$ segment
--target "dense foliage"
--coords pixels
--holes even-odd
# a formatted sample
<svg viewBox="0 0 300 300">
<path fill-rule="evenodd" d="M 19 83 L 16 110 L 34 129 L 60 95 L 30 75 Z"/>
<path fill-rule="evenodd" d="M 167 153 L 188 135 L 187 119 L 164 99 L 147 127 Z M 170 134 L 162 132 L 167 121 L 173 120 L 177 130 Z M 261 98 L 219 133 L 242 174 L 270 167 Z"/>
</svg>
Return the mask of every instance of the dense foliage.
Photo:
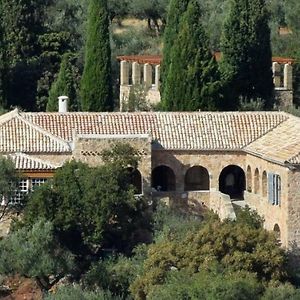
<svg viewBox="0 0 300 300">
<path fill-rule="evenodd" d="M 50 277 L 54 275 L 53 282 L 57 278 L 61 278 L 63 274 L 68 273 L 74 266 L 73 257 L 70 252 L 60 247 L 56 238 L 55 238 L 53 225 L 51 223 L 40 220 L 30 228 L 24 227 L 13 233 L 0 242 L 0 274 L 19 274 L 27 277 L 36 278 L 41 286 L 47 289 L 52 285 Z"/>
<path fill-rule="evenodd" d="M 164 77 L 164 87 L 162 96 L 164 108 L 167 110 L 183 111 L 208 110 L 215 110 L 219 108 L 221 83 L 217 64 L 209 48 L 209 42 L 201 23 L 201 8 L 197 1 L 193 0 L 189 4 L 186 11 L 182 17 L 179 26 L 179 31 L 174 41 L 174 45 L 169 49 L 170 61 L 169 66 L 166 66 Z"/>
<path fill-rule="evenodd" d="M 32 226 L 40 217 L 52 222 L 61 243 L 75 253 L 82 255 L 100 255 L 103 250 L 107 248 L 128 253 L 137 242 L 147 239 L 147 230 L 151 229 L 148 216 L 148 206 L 144 197 L 134 197 L 134 188 L 131 184 L 129 165 L 134 170 L 138 162 L 138 157 L 132 148 L 128 145 L 116 145 L 111 150 L 103 152 L 103 159 L 106 163 L 102 167 L 92 168 L 83 163 L 74 161 L 67 163 L 57 171 L 52 181 L 46 184 L 32 194 L 25 209 L 23 223 L 28 226 Z"/>
<path fill-rule="evenodd" d="M 0 0 L 0 105 L 8 110 L 12 106 L 18 106 L 26 110 L 46 110 L 49 95 L 49 91 L 59 72 L 63 55 L 68 52 L 73 53 L 77 58 L 70 63 L 75 70 L 75 82 L 79 82 L 83 72 L 85 57 L 85 42 L 88 36 L 87 23 L 89 1 L 80 0 L 14 1 Z M 164 0 L 126 0 L 122 1 L 108 0 L 108 12 L 110 23 L 109 29 L 110 33 L 112 73 L 110 84 L 113 88 L 114 93 L 113 97 L 116 104 L 118 99 L 119 67 L 115 56 L 125 54 L 163 54 L 165 62 L 162 66 L 162 84 L 161 88 L 163 92 L 165 78 L 170 61 L 171 50 L 178 34 L 180 20 L 190 1 Z M 300 8 L 297 0 L 284 1 L 271 0 L 265 3 L 270 15 L 271 43 L 273 56 L 289 56 L 300 60 L 299 45 L 299 37 L 300 27 L 298 17 Z M 209 40 L 209 48 L 212 52 L 220 50 L 220 41 L 224 20 L 230 13 L 230 0 L 203 0 L 198 2 L 203 9 L 199 19 Z M 295 73 L 295 103 L 299 104 L 300 84 L 298 63 L 294 67 Z M 233 97 L 229 86 L 225 85 L 229 101 L 224 103 L 228 110 Z M 278 30 L 283 27 L 287 29 L 288 34 L 280 35 Z M 261 29 L 264 25 L 258 28 L 258 32 L 262 33 L 267 31 Z M 237 107 L 237 100 L 231 105 L 232 109 Z M 80 98 L 77 90 L 75 103 Z M 139 23 L 132 17 L 145 21 Z M 264 11 L 263 16 L 269 17 Z M 164 39 L 162 44 L 162 35 Z"/>
</svg>

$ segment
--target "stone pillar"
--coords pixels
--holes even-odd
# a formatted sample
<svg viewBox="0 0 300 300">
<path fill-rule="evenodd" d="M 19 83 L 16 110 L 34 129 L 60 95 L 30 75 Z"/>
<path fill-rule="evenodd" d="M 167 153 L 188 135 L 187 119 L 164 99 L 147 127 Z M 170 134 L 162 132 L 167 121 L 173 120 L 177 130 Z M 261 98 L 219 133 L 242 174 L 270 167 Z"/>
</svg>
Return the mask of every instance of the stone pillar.
<svg viewBox="0 0 300 300">
<path fill-rule="evenodd" d="M 150 88 L 152 85 L 152 66 L 150 64 L 146 63 L 145 65 L 144 63 L 144 83 L 146 87 L 146 88 Z"/>
<path fill-rule="evenodd" d="M 160 87 L 160 65 L 156 65 L 155 68 L 155 90 L 157 90 L 158 91 Z"/>
<path fill-rule="evenodd" d="M 292 66 L 289 64 L 285 64 L 284 67 L 284 88 L 288 90 L 292 90 L 293 88 L 293 81 L 292 83 L 293 77 L 293 73 Z"/>
<path fill-rule="evenodd" d="M 133 62 L 132 65 L 132 83 L 133 85 L 140 84 L 141 82 L 141 73 L 140 66 L 137 62 Z"/>
<path fill-rule="evenodd" d="M 281 71 L 280 64 L 277 62 L 273 62 L 272 66 L 273 74 L 273 80 L 275 88 L 279 87 L 281 86 L 281 82 L 280 71 Z"/>
<path fill-rule="evenodd" d="M 126 61 L 121 61 L 120 66 L 120 85 L 129 85 L 129 63 Z"/>
</svg>

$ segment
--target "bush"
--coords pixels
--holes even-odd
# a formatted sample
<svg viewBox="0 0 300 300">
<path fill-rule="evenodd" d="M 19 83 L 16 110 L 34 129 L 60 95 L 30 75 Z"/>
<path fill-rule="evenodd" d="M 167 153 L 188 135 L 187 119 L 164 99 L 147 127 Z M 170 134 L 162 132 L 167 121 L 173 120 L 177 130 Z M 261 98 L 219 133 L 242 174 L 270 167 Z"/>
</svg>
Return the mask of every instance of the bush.
<svg viewBox="0 0 300 300">
<path fill-rule="evenodd" d="M 114 295 L 118 295 L 126 298 L 129 294 L 129 288 L 130 284 L 138 274 L 141 268 L 141 264 L 140 264 L 133 258 L 128 258 L 123 256 L 119 256 L 115 258 L 110 258 L 99 262 L 94 264 L 90 269 L 83 277 L 83 284 L 89 288 L 96 287 L 106 290 L 108 290 Z"/>
<path fill-rule="evenodd" d="M 57 292 L 53 294 L 49 294 L 43 299 L 48 300 L 116 300 L 120 299 L 121 300 L 121 298 L 114 296 L 113 297 L 109 291 L 104 291 L 100 290 L 92 291 L 84 290 L 79 286 L 64 286 L 60 288 L 59 288 Z"/>
<path fill-rule="evenodd" d="M 200 299 L 223 300 L 246 300 L 250 299 L 252 300 L 259 299 L 263 289 L 262 285 L 257 281 L 253 275 L 245 273 L 236 273 L 226 274 L 206 271 L 202 271 L 192 276 L 186 272 L 179 272 L 173 271 L 168 278 L 166 284 L 154 287 L 150 292 L 147 299 L 152 300 L 158 299 L 162 300 L 185 299 Z"/>
<path fill-rule="evenodd" d="M 201 270 L 209 270 L 216 265 L 223 271 L 235 273 L 241 271 L 254 274 L 257 279 L 266 281 L 275 280 L 285 280 L 287 277 L 287 258 L 284 250 L 278 246 L 274 235 L 261 228 L 256 228 L 257 224 L 250 224 L 230 221 L 222 222 L 213 219 L 205 222 L 198 230 L 193 230 L 186 232 L 186 236 L 179 239 L 174 239 L 172 235 L 166 235 L 154 244 L 149 247 L 147 258 L 144 263 L 143 273 L 132 283 L 130 288 L 135 297 L 142 298 L 148 294 L 155 286 L 163 285 L 171 270 L 185 270 L 192 274 L 197 273 Z"/>
<path fill-rule="evenodd" d="M 0 274 L 16 274 L 37 279 L 38 283 L 46 289 L 52 286 L 51 285 L 50 277 L 54 277 L 54 282 L 56 278 L 60 278 L 72 270 L 74 266 L 73 257 L 69 252 L 59 246 L 58 242 L 54 236 L 53 227 L 52 223 L 41 220 L 36 223 L 30 228 L 26 227 L 12 233 L 7 237 L 0 241 Z"/>
<path fill-rule="evenodd" d="M 272 299 L 281 300 L 299 300 L 300 298 L 300 291 L 299 289 L 295 289 L 292 285 L 287 283 L 288 284 L 283 284 L 275 286 L 269 286 L 266 290 L 262 298 L 260 299 L 265 300 L 274 300 Z"/>
</svg>

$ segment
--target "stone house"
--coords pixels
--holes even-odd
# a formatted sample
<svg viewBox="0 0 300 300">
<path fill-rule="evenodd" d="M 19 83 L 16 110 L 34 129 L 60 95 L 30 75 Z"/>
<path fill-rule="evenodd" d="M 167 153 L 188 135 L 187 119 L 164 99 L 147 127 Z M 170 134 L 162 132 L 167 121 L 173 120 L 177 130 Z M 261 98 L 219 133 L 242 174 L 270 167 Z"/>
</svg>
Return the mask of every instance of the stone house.
<svg viewBox="0 0 300 300">
<path fill-rule="evenodd" d="M 20 182 L 21 191 L 14 201 L 21 201 L 22 194 L 27 193 L 33 186 L 42 184 L 65 162 L 72 159 L 80 160 L 94 166 L 101 163 L 100 151 L 110 146 L 117 141 L 128 142 L 138 149 L 142 157 L 134 182 L 139 193 L 167 200 L 173 205 L 196 208 L 203 205 L 214 210 L 222 219 L 235 217 L 233 206 L 246 204 L 255 209 L 264 217 L 266 229 L 276 231 L 284 247 L 290 247 L 293 243 L 300 244 L 300 119 L 283 112 L 158 112 L 112 113 L 61 112 L 53 113 L 29 113 L 15 110 L 0 116 L 0 153 L 11 157 L 19 171 L 25 176 Z"/>
</svg>

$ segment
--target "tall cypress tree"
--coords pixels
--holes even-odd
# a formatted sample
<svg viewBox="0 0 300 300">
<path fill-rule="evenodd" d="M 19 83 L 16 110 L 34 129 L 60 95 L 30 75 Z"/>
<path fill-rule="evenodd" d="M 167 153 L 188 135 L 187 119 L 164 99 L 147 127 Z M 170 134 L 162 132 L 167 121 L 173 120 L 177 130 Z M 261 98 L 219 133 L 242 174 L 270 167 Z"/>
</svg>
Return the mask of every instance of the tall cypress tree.
<svg viewBox="0 0 300 300">
<path fill-rule="evenodd" d="M 187 8 L 188 4 L 190 0 L 171 0 L 169 6 L 166 26 L 164 31 L 163 48 L 163 60 L 161 66 L 161 85 L 160 90 L 162 95 L 164 89 L 166 77 L 168 76 L 169 68 L 171 60 L 171 51 L 176 41 L 179 29 L 180 20 Z"/>
<path fill-rule="evenodd" d="M 60 68 L 57 78 L 53 83 L 49 92 L 49 96 L 47 106 L 47 111 L 58 111 L 58 97 L 64 95 L 69 97 L 69 111 L 77 111 L 78 107 L 76 89 L 76 84 L 74 76 L 72 61 L 74 57 L 74 55 L 70 53 L 67 53 L 63 56 Z"/>
<path fill-rule="evenodd" d="M 237 107 L 239 97 L 247 101 L 253 99 L 260 98 L 265 101 L 265 108 L 272 108 L 274 101 L 273 92 L 274 90 L 272 78 L 272 57 L 270 39 L 270 30 L 268 25 L 269 17 L 264 0 L 232 0 L 231 9 L 228 17 L 224 25 L 222 40 L 222 50 L 223 56 L 221 65 L 223 76 L 228 85 L 229 97 L 231 103 L 227 102 L 227 108 L 233 109 Z"/>
<path fill-rule="evenodd" d="M 85 61 L 84 70 L 81 83 L 81 91 L 82 109 L 85 111 L 109 111 L 113 109 L 113 104 L 111 76 L 111 55 L 109 35 L 109 23 L 107 7 L 107 0 L 90 0 L 89 6 L 87 30 L 87 35 L 85 55 Z"/>
<path fill-rule="evenodd" d="M 171 60 L 168 73 L 165 81 L 165 85 L 163 93 L 163 104 L 165 109 L 170 110 L 180 110 L 191 111 L 200 109 L 205 110 L 216 110 L 218 106 L 220 86 L 220 79 L 218 70 L 218 66 L 209 48 L 209 42 L 201 23 L 201 11 L 200 6 L 197 0 L 191 0 L 186 11 L 181 19 L 179 33 L 171 51 Z"/>
</svg>

